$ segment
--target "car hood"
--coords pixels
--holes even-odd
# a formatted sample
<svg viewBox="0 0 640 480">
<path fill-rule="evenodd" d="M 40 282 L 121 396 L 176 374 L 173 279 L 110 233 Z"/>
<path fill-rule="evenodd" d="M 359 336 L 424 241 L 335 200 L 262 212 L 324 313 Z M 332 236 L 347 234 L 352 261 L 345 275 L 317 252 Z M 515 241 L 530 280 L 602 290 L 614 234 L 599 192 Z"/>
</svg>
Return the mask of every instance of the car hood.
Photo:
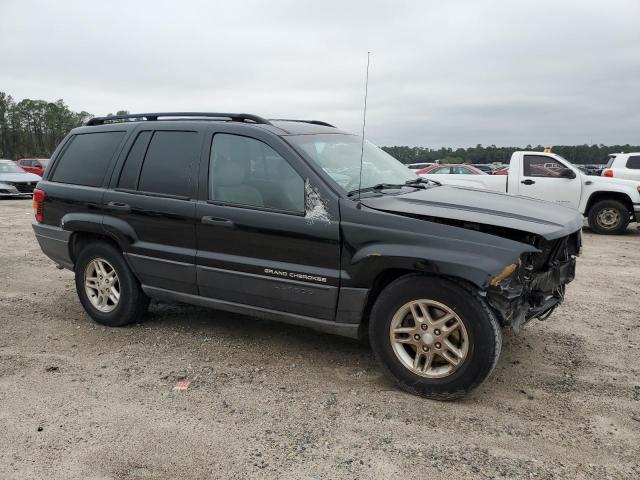
<svg viewBox="0 0 640 480">
<path fill-rule="evenodd" d="M 0 173 L 0 182 L 39 182 L 41 179 L 41 177 L 37 175 L 32 173 L 25 172 L 23 173 Z"/>
<path fill-rule="evenodd" d="M 515 196 L 475 189 L 450 186 L 438 186 L 398 195 L 386 195 L 361 199 L 361 203 L 369 208 L 392 213 L 450 219 L 508 228 L 536 234 L 550 240 L 568 235 L 580 229 L 583 223 L 582 217 L 579 212 L 556 204 L 525 197 Z"/>
</svg>

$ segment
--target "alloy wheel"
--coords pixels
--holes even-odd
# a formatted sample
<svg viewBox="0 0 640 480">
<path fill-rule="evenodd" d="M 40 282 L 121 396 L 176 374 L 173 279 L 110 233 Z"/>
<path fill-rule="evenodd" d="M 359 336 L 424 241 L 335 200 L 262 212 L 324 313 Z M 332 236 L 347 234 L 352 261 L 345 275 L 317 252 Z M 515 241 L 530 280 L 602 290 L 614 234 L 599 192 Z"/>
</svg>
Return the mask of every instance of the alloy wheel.
<svg viewBox="0 0 640 480">
<path fill-rule="evenodd" d="M 409 302 L 399 308 L 392 319 L 390 327 L 390 339 L 394 352 L 399 360 L 407 369 L 420 376 L 431 378 L 442 378 L 450 375 L 460 368 L 466 359 L 469 351 L 469 341 L 467 331 L 460 317 L 450 307 L 432 300 L 422 299 Z"/>
<path fill-rule="evenodd" d="M 112 311 L 117 307 L 120 297 L 120 285 L 117 273 L 111 264 L 102 258 L 96 258 L 89 262 L 85 270 L 84 277 L 85 292 L 93 307 L 99 311 L 104 313 L 108 313 Z"/>
</svg>

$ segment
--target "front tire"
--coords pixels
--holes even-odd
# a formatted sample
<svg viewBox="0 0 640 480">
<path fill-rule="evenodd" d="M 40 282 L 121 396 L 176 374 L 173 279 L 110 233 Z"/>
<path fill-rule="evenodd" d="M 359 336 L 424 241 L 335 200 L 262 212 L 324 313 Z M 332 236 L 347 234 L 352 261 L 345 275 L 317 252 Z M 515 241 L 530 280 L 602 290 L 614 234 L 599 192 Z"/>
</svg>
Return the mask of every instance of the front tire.
<svg viewBox="0 0 640 480">
<path fill-rule="evenodd" d="M 620 234 L 625 232 L 630 221 L 630 216 L 628 211 L 624 204 L 616 200 L 603 200 L 596 203 L 590 210 L 588 216 L 588 222 L 590 227 L 595 233 L 602 234 Z"/>
<path fill-rule="evenodd" d="M 103 242 L 97 242 L 90 244 L 81 251 L 75 264 L 75 283 L 78 296 L 85 310 L 94 321 L 107 326 L 116 327 L 123 326 L 137 321 L 142 318 L 148 307 L 149 299 L 142 291 L 138 282 L 120 252 L 110 244 Z"/>
<path fill-rule="evenodd" d="M 467 286 L 445 279 L 420 275 L 408 275 L 393 282 L 382 291 L 372 309 L 369 328 L 370 342 L 376 358 L 384 373 L 403 390 L 428 398 L 440 400 L 449 400 L 463 397 L 481 384 L 491 373 L 500 354 L 502 339 L 499 323 L 483 299 L 476 291 Z"/>
</svg>

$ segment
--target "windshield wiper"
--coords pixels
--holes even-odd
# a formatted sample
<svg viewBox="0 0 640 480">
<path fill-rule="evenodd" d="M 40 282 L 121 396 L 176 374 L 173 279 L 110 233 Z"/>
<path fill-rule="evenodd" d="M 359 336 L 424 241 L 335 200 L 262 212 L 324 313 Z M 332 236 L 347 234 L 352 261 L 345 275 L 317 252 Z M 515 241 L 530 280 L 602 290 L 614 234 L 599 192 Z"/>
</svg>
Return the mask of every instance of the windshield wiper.
<svg viewBox="0 0 640 480">
<path fill-rule="evenodd" d="M 409 180 L 401 184 L 384 183 L 380 183 L 369 187 L 366 187 L 349 191 L 347 195 L 349 197 L 360 193 L 371 192 L 375 192 L 380 191 L 384 189 L 399 189 L 405 187 L 409 187 L 425 189 L 427 187 L 423 184 L 431 182 L 438 185 L 442 185 L 440 183 L 430 179 L 417 178 L 414 180 Z"/>
<path fill-rule="evenodd" d="M 401 188 L 407 186 L 407 184 L 398 184 L 384 183 L 380 183 L 375 185 L 368 187 L 361 188 L 349 191 L 347 195 L 348 197 L 352 197 L 352 196 L 360 193 L 382 191 L 380 190 L 386 189 L 397 188 L 395 189 Z"/>
<path fill-rule="evenodd" d="M 419 185 L 423 183 L 432 183 L 438 186 L 441 186 L 442 184 L 441 182 L 431 179 L 421 177 L 417 177 L 416 179 L 409 180 L 405 182 L 405 185 L 415 186 Z"/>
</svg>

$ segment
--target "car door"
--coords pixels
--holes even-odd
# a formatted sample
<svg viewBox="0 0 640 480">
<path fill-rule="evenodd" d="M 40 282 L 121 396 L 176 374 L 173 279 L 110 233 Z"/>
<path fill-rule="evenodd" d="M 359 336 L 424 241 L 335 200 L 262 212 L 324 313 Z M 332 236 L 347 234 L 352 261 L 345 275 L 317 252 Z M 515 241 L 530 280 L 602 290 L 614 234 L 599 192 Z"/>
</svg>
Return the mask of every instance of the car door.
<svg viewBox="0 0 640 480">
<path fill-rule="evenodd" d="M 550 201 L 578 210 L 582 188 L 580 174 L 575 178 L 568 178 L 561 176 L 561 171 L 568 168 L 574 170 L 558 159 L 549 156 L 529 154 L 523 156 L 522 174 L 517 185 L 519 195 Z"/>
<path fill-rule="evenodd" d="M 198 239 L 197 268 L 198 287 L 201 296 L 247 307 L 324 320 L 334 320 L 340 276 L 340 240 L 338 199 L 288 144 L 280 138 L 256 128 L 223 124 L 215 125 L 205 141 L 205 148 L 202 160 L 196 230 Z"/>
<path fill-rule="evenodd" d="M 151 127 L 144 125 L 133 133 L 124 148 L 111 180 L 110 187 L 105 193 L 103 200 L 105 213 L 103 225 L 106 230 L 126 244 L 125 256 L 144 286 L 192 294 L 197 293 L 195 269 L 196 240 L 195 236 L 196 180 L 203 135 L 198 129 L 165 126 Z"/>
</svg>

